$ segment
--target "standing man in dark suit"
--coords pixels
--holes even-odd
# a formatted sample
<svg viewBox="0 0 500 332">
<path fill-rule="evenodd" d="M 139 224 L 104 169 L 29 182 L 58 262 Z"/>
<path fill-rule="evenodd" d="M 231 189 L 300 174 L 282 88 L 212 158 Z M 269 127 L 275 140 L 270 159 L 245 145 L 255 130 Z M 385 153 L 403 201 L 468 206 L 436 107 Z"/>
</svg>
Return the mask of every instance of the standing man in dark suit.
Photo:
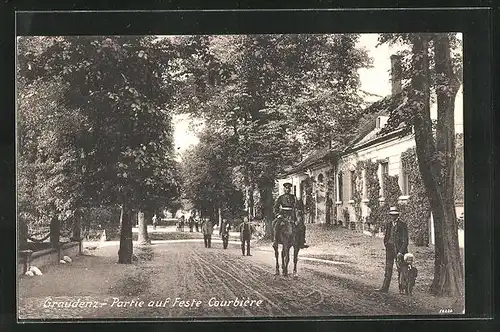
<svg viewBox="0 0 500 332">
<path fill-rule="evenodd" d="M 239 227 L 240 233 L 241 247 L 243 257 L 245 254 L 245 243 L 246 245 L 246 254 L 247 256 L 251 256 L 250 251 L 250 241 L 251 237 L 255 230 L 253 226 L 249 223 L 249 219 L 245 216 L 243 220 L 243 222 Z"/>
<path fill-rule="evenodd" d="M 202 223 L 202 230 L 204 238 L 204 243 L 206 248 L 211 248 L 211 238 L 213 231 L 213 224 L 210 218 L 204 218 L 204 220 Z"/>
<path fill-rule="evenodd" d="M 389 215 L 390 219 L 385 226 L 384 244 L 386 249 L 386 260 L 384 280 L 381 288 L 377 289 L 377 291 L 386 293 L 389 289 L 390 283 L 392 278 L 393 266 L 396 260 L 403 256 L 408 252 L 408 232 L 407 225 L 400 220 L 400 214 L 396 207 L 390 207 Z"/>
</svg>

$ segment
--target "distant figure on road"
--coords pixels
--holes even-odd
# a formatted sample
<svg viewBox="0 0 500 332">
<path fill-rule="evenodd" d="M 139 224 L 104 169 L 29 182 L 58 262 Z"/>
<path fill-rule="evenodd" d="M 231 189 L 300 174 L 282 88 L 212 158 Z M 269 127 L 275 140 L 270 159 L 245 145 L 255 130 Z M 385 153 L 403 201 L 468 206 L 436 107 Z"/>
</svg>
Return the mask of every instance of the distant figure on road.
<svg viewBox="0 0 500 332">
<path fill-rule="evenodd" d="M 189 220 L 188 218 L 188 223 L 190 232 L 193 232 L 194 223 L 195 223 L 193 215 L 190 215 Z"/>
<path fill-rule="evenodd" d="M 155 213 L 152 218 L 153 228 L 155 231 L 157 224 L 157 216 Z"/>
<path fill-rule="evenodd" d="M 197 219 L 194 220 L 195 227 L 195 231 L 197 232 L 201 231 L 199 229 L 199 220 Z"/>
<path fill-rule="evenodd" d="M 399 214 L 400 214 L 396 207 L 390 207 L 389 215 L 390 219 L 385 226 L 384 244 L 386 249 L 386 257 L 384 281 L 382 287 L 375 291 L 387 293 L 392 279 L 393 267 L 395 260 L 402 259 L 408 251 L 408 232 L 407 225 L 400 220 Z M 398 272 L 399 274 L 399 267 Z"/>
<path fill-rule="evenodd" d="M 211 238 L 213 231 L 213 224 L 210 218 L 204 218 L 204 220 L 201 227 L 203 233 L 204 239 L 204 243 L 206 248 L 211 248 Z"/>
<path fill-rule="evenodd" d="M 242 255 L 244 256 L 245 254 L 245 243 L 246 245 L 246 254 L 247 256 L 251 256 L 250 251 L 250 243 L 251 237 L 255 230 L 254 226 L 249 223 L 249 221 L 248 217 L 244 217 L 243 222 L 239 227 L 241 244 Z"/>
<path fill-rule="evenodd" d="M 221 228 L 220 234 L 223 242 L 223 248 L 227 250 L 229 237 L 229 232 L 231 228 L 230 222 L 226 219 L 223 219 L 222 223 Z"/>
<path fill-rule="evenodd" d="M 179 225 L 180 231 L 183 232 L 184 232 L 185 218 L 185 217 L 183 214 L 180 218 Z"/>
</svg>

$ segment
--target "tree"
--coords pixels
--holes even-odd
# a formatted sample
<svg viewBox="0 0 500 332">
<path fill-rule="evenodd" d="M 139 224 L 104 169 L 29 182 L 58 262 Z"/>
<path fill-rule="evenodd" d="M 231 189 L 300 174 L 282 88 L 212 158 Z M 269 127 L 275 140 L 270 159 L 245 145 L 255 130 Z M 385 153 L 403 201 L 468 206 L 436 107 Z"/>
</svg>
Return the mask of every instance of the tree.
<svg viewBox="0 0 500 332">
<path fill-rule="evenodd" d="M 185 61 L 182 73 L 191 72 L 191 85 L 186 84 L 186 89 L 196 94 L 195 98 L 182 98 L 188 93 L 180 94 L 179 100 L 185 100 L 181 109 L 203 118 L 222 129 L 233 134 L 237 142 L 234 155 L 237 160 L 235 171 L 246 194 L 250 215 L 253 208 L 253 191 L 258 190 L 264 215 L 270 224 L 273 217 L 272 212 L 273 190 L 275 179 L 282 170 L 298 161 L 300 152 L 298 138 L 310 142 L 315 140 L 314 144 L 335 141 L 331 135 L 353 120 L 352 112 L 360 102 L 356 93 L 359 82 L 356 70 L 368 64 L 366 52 L 355 49 L 356 35 L 244 35 L 240 36 L 197 36 L 186 40 L 186 45 L 197 45 L 197 51 L 192 51 L 194 60 Z M 321 132 L 321 135 L 311 136 L 303 135 L 310 132 Z M 312 109 L 317 113 L 315 117 L 308 116 Z M 201 74 L 203 79 L 196 79 L 196 73 Z M 318 113 L 325 117 L 318 121 Z"/>
<path fill-rule="evenodd" d="M 452 52 L 453 48 L 457 48 L 458 42 L 454 34 L 406 34 L 402 35 L 384 35 L 380 41 L 387 42 L 401 41 L 411 46 L 411 51 L 407 53 L 407 61 L 406 65 L 410 79 L 409 88 L 405 90 L 408 100 L 405 108 L 399 108 L 391 114 L 389 121 L 390 127 L 394 128 L 405 122 L 407 130 L 414 130 L 419 169 L 431 207 L 435 231 L 435 263 L 434 278 L 430 291 L 438 295 L 463 296 L 464 286 L 463 267 L 459 249 L 456 214 L 454 203 L 455 136 L 454 121 L 454 101 L 460 86 L 461 68 L 461 55 Z M 434 130 L 430 112 L 431 88 L 435 90 L 437 107 L 437 122 Z"/>
<path fill-rule="evenodd" d="M 208 127 L 200 134 L 200 143 L 186 152 L 182 159 L 183 195 L 190 200 L 194 208 L 201 211 L 203 215 L 215 218 L 220 208 L 224 215 L 230 215 L 237 216 L 242 207 L 241 194 L 233 182 L 232 172 L 233 162 L 231 155 L 233 148 L 234 141 L 231 137 L 215 131 L 215 128 Z"/>
<path fill-rule="evenodd" d="M 140 210 L 137 214 L 138 222 L 138 243 L 142 245 L 151 244 L 151 242 L 148 235 L 147 228 L 147 222 L 145 219 L 144 212 Z"/>
<path fill-rule="evenodd" d="M 45 238 L 38 238 L 49 223 L 51 242 L 54 246 L 58 246 L 61 228 L 72 230 L 71 220 L 75 217 L 75 212 L 82 199 L 83 191 L 80 157 L 73 140 L 82 133 L 78 129 L 82 122 L 82 118 L 76 113 L 62 106 L 61 102 L 63 86 L 58 82 L 43 82 L 37 81 L 30 84 L 19 83 L 18 132 L 18 163 L 19 177 L 18 198 L 19 218 L 22 228 L 28 227 L 28 232 L 24 235 L 34 241 L 41 241 Z"/>
<path fill-rule="evenodd" d="M 171 114 L 164 108 L 169 100 L 171 85 L 164 72 L 172 55 L 168 40 L 159 41 L 151 37 L 104 37 L 61 37 L 39 54 L 31 57 L 23 63 L 22 69 L 30 79 L 41 78 L 46 81 L 55 80 L 64 86 L 64 107 L 78 114 L 83 120 L 77 129 L 86 134 L 77 136 L 73 142 L 81 154 L 85 171 L 85 191 L 93 193 L 98 204 L 122 206 L 119 259 L 119 263 L 131 263 L 132 251 L 132 211 L 140 208 L 145 200 L 161 191 L 166 195 L 175 196 L 178 188 L 175 178 Z"/>
</svg>

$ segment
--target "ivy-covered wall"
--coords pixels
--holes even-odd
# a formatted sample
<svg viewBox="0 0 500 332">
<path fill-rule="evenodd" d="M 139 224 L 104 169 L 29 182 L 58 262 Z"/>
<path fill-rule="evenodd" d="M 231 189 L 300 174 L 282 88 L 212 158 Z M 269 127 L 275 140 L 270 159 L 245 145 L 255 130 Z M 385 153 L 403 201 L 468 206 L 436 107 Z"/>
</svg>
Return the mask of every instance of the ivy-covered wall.
<svg viewBox="0 0 500 332">
<path fill-rule="evenodd" d="M 332 169 L 326 172 L 327 189 L 326 198 L 326 213 L 325 220 L 326 224 L 330 225 L 332 223 L 336 225 L 337 221 L 336 214 L 334 210 L 334 203 L 336 195 L 335 184 L 335 174 L 332 166 Z"/>
<path fill-rule="evenodd" d="M 399 208 L 399 197 L 401 196 L 401 192 L 398 181 L 399 176 L 395 175 L 389 175 L 385 174 L 382 176 L 383 184 L 383 196 L 384 200 L 380 203 L 371 211 L 370 218 L 374 225 L 375 230 L 381 230 L 385 231 L 384 228 L 385 223 L 388 221 L 388 215 L 390 207 L 394 206 Z"/>
<path fill-rule="evenodd" d="M 427 246 L 429 243 L 429 234 L 430 206 L 423 183 L 420 176 L 415 148 L 411 148 L 401 154 L 401 159 L 403 171 L 408 175 L 408 180 L 410 188 L 408 201 L 401 206 L 401 219 L 407 223 L 410 238 L 416 246 Z"/>
<path fill-rule="evenodd" d="M 356 163 L 356 167 L 353 174 L 354 175 L 355 189 L 351 196 L 352 200 L 354 201 L 353 206 L 354 210 L 355 218 L 354 222 L 358 223 L 358 225 L 363 222 L 361 202 L 362 201 L 363 187 L 363 161 L 359 161 Z"/>
<path fill-rule="evenodd" d="M 365 177 L 366 185 L 365 183 L 366 190 L 368 213 L 366 220 L 367 225 L 370 230 L 378 230 L 380 225 L 375 217 L 380 204 L 379 198 L 380 188 L 378 173 L 379 164 L 370 160 L 366 160 L 361 162 L 359 167 L 363 168 L 365 172 Z"/>
<path fill-rule="evenodd" d="M 313 185 L 314 179 L 310 178 L 312 177 L 307 177 L 304 183 L 305 189 L 304 187 L 305 199 L 305 208 L 306 218 L 305 222 L 311 223 L 314 220 L 315 216 L 315 204 L 313 194 Z"/>
</svg>

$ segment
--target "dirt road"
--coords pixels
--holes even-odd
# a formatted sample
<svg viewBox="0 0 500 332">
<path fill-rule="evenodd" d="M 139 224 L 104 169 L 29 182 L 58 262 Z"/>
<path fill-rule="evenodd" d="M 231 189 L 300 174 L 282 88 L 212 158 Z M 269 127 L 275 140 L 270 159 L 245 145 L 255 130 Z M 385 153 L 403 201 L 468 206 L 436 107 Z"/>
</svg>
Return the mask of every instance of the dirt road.
<svg viewBox="0 0 500 332">
<path fill-rule="evenodd" d="M 352 316 L 369 315 L 436 314 L 436 311 L 409 297 L 397 294 L 394 284 L 389 294 L 377 294 L 370 285 L 362 283 L 363 277 L 353 262 L 341 262 L 328 264 L 312 261 L 299 261 L 299 274 L 298 278 L 274 276 L 274 256 L 272 252 L 254 249 L 251 256 L 242 256 L 239 247 L 234 244 L 224 251 L 218 243 L 208 250 L 200 242 L 155 244 L 144 250 L 135 250 L 139 258 L 137 263 L 130 265 L 115 264 L 117 247 L 110 246 L 99 249 L 94 256 L 77 258 L 70 266 L 54 266 L 48 269 L 42 277 L 22 278 L 20 282 L 19 318 L 146 318 L 150 317 L 167 318 L 257 317 L 262 316 L 284 317 L 297 316 Z"/>
</svg>

